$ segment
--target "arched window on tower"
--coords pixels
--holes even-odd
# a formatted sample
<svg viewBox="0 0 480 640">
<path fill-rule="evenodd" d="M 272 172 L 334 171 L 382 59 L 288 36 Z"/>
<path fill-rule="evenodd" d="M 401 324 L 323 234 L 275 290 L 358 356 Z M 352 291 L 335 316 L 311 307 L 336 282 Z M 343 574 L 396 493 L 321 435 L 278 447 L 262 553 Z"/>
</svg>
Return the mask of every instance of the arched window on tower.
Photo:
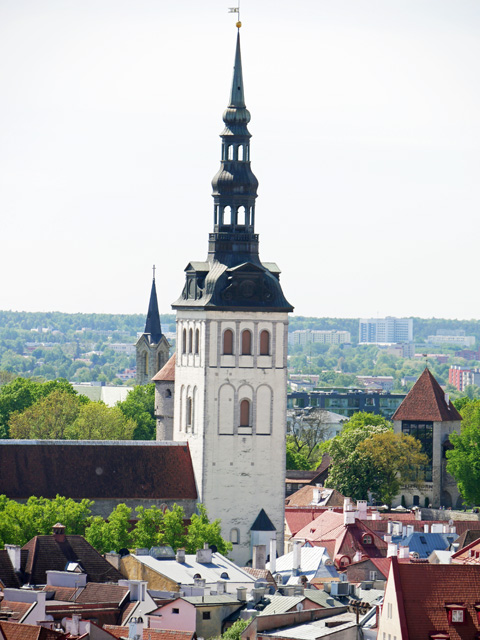
<svg viewBox="0 0 480 640">
<path fill-rule="evenodd" d="M 237 216 L 237 224 L 240 226 L 245 226 L 246 224 L 246 210 L 244 206 L 240 206 L 238 209 Z"/>
<path fill-rule="evenodd" d="M 233 160 L 233 145 L 229 145 L 228 148 L 228 160 Z"/>
<path fill-rule="evenodd" d="M 260 355 L 270 355 L 270 335 L 268 331 L 267 330 L 263 330 L 260 334 Z"/>
<path fill-rule="evenodd" d="M 186 329 L 183 329 L 182 336 L 182 352 L 185 354 L 187 351 L 187 333 Z"/>
<path fill-rule="evenodd" d="M 230 206 L 226 206 L 224 209 L 223 214 L 223 225 L 231 225 L 232 223 L 232 210 Z"/>
<path fill-rule="evenodd" d="M 252 334 L 250 330 L 244 330 L 242 333 L 242 352 L 241 350 L 242 355 L 251 355 L 252 343 Z"/>
<path fill-rule="evenodd" d="M 160 371 L 163 367 L 165 363 L 164 358 L 162 353 L 159 353 L 157 357 L 157 371 Z"/>
<path fill-rule="evenodd" d="M 195 332 L 195 342 L 194 353 L 198 355 L 199 353 L 199 343 L 200 339 L 199 330 L 198 327 Z"/>
<path fill-rule="evenodd" d="M 243 399 L 240 404 L 240 426 L 245 427 L 250 426 L 250 401 L 247 399 Z"/>
<path fill-rule="evenodd" d="M 243 145 L 239 145 L 238 148 L 238 159 L 239 161 L 243 161 L 244 159 L 244 149 Z"/>
<path fill-rule="evenodd" d="M 225 331 L 223 335 L 223 354 L 226 355 L 232 355 L 233 353 L 233 334 L 232 330 L 229 329 L 225 330 Z"/>
<path fill-rule="evenodd" d="M 189 353 L 192 353 L 193 351 L 193 329 L 190 328 L 189 331 Z"/>
</svg>

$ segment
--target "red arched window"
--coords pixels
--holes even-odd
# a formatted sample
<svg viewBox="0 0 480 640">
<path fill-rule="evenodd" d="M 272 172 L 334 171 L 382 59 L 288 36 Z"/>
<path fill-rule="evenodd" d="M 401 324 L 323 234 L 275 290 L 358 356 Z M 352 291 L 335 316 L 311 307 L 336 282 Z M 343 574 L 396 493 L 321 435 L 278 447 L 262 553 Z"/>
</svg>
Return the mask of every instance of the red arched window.
<svg viewBox="0 0 480 640">
<path fill-rule="evenodd" d="M 270 335 L 268 331 L 267 330 L 263 330 L 260 334 L 260 355 L 270 355 Z"/>
<path fill-rule="evenodd" d="M 223 335 L 223 354 L 226 355 L 232 355 L 233 353 L 233 334 L 232 330 L 229 329 L 225 330 L 225 331 Z"/>
<path fill-rule="evenodd" d="M 244 330 L 242 333 L 242 352 L 241 350 L 242 355 L 251 355 L 252 349 L 252 334 L 250 330 Z"/>
<path fill-rule="evenodd" d="M 240 404 L 240 426 L 250 426 L 250 401 L 247 399 L 243 399 Z"/>
</svg>

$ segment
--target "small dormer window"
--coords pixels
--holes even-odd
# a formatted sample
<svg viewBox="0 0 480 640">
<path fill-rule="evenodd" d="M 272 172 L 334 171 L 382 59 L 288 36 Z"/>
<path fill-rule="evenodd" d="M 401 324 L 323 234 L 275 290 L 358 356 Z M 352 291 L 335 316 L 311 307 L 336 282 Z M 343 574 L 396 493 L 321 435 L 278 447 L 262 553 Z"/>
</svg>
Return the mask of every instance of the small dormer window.
<svg viewBox="0 0 480 640">
<path fill-rule="evenodd" d="M 230 579 L 229 578 L 229 576 L 227 572 L 223 572 L 221 575 L 221 579 L 226 580 Z"/>
<path fill-rule="evenodd" d="M 369 534 L 364 534 L 362 537 L 362 543 L 365 545 L 372 545 L 373 543 L 373 539 L 371 535 Z"/>
<path fill-rule="evenodd" d="M 446 606 L 448 614 L 448 620 L 450 624 L 455 625 L 463 624 L 466 619 L 466 607 L 460 604 L 450 604 Z"/>
</svg>

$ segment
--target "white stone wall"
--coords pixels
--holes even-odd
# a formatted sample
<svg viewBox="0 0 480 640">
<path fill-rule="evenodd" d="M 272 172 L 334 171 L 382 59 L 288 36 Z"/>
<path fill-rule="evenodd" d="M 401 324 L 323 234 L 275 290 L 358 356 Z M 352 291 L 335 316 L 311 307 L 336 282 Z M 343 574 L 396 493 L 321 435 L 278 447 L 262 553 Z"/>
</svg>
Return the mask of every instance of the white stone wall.
<svg viewBox="0 0 480 640">
<path fill-rule="evenodd" d="M 223 537 L 230 539 L 238 534 L 240 542 L 234 545 L 232 556 L 237 563 L 244 564 L 251 558 L 250 528 L 262 507 L 277 529 L 279 548 L 283 546 L 286 409 L 287 334 L 288 318 L 287 313 L 198 311 L 179 311 L 177 313 L 177 356 L 175 390 L 174 440 L 188 440 L 192 456 L 200 498 L 207 508 L 210 518 L 221 518 Z M 241 355 L 241 334 L 246 328 L 252 332 L 252 355 Z M 240 426 L 240 402 L 245 399 L 251 401 L 249 426 Z M 226 329 L 233 330 L 234 346 L 232 355 L 223 355 L 223 334 Z M 270 332 L 270 355 L 260 355 L 259 342 L 262 329 Z M 199 339 L 198 355 L 190 347 L 189 336 L 198 331 Z M 183 339 L 186 334 L 188 344 L 183 348 Z"/>
<path fill-rule="evenodd" d="M 155 381 L 155 406 L 156 428 L 156 439 L 162 441 L 169 441 L 173 439 L 174 405 L 174 381 Z"/>
</svg>

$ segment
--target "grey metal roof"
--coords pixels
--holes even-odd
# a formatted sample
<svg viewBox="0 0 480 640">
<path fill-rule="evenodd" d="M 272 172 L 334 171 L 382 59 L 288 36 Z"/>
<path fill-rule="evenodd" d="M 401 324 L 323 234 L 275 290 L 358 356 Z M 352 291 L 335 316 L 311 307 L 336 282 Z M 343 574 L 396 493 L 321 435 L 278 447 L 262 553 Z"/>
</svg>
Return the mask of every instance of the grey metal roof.
<svg viewBox="0 0 480 640">
<path fill-rule="evenodd" d="M 305 598 L 305 596 L 269 596 L 270 603 L 259 614 L 259 616 L 262 616 L 274 614 L 284 613 L 295 607 L 301 603 Z"/>
<path fill-rule="evenodd" d="M 273 631 L 263 631 L 262 635 L 268 637 L 276 637 L 291 638 L 295 640 L 315 640 L 319 638 L 335 634 L 346 629 L 356 626 L 356 615 L 352 613 L 346 612 L 344 613 L 308 623 L 280 629 Z M 332 621 L 345 622 L 334 627 L 325 626 L 327 622 L 331 623 Z"/>
<path fill-rule="evenodd" d="M 456 539 L 457 534 L 432 533 L 414 532 L 407 537 L 399 539 L 399 543 L 404 546 L 408 546 L 410 552 L 417 552 L 420 558 L 427 558 L 435 550 L 444 550 L 448 549 L 451 543 Z"/>
<path fill-rule="evenodd" d="M 228 594 L 221 594 L 217 595 L 197 596 L 182 597 L 182 599 L 196 606 L 208 605 L 213 606 L 213 605 L 236 604 L 241 605 L 240 601 Z"/>
<path fill-rule="evenodd" d="M 342 606 L 343 602 L 336 598 L 326 591 L 312 588 L 310 589 L 306 589 L 304 593 L 305 597 L 319 605 L 326 608 L 331 607 L 335 607 Z"/>
</svg>

